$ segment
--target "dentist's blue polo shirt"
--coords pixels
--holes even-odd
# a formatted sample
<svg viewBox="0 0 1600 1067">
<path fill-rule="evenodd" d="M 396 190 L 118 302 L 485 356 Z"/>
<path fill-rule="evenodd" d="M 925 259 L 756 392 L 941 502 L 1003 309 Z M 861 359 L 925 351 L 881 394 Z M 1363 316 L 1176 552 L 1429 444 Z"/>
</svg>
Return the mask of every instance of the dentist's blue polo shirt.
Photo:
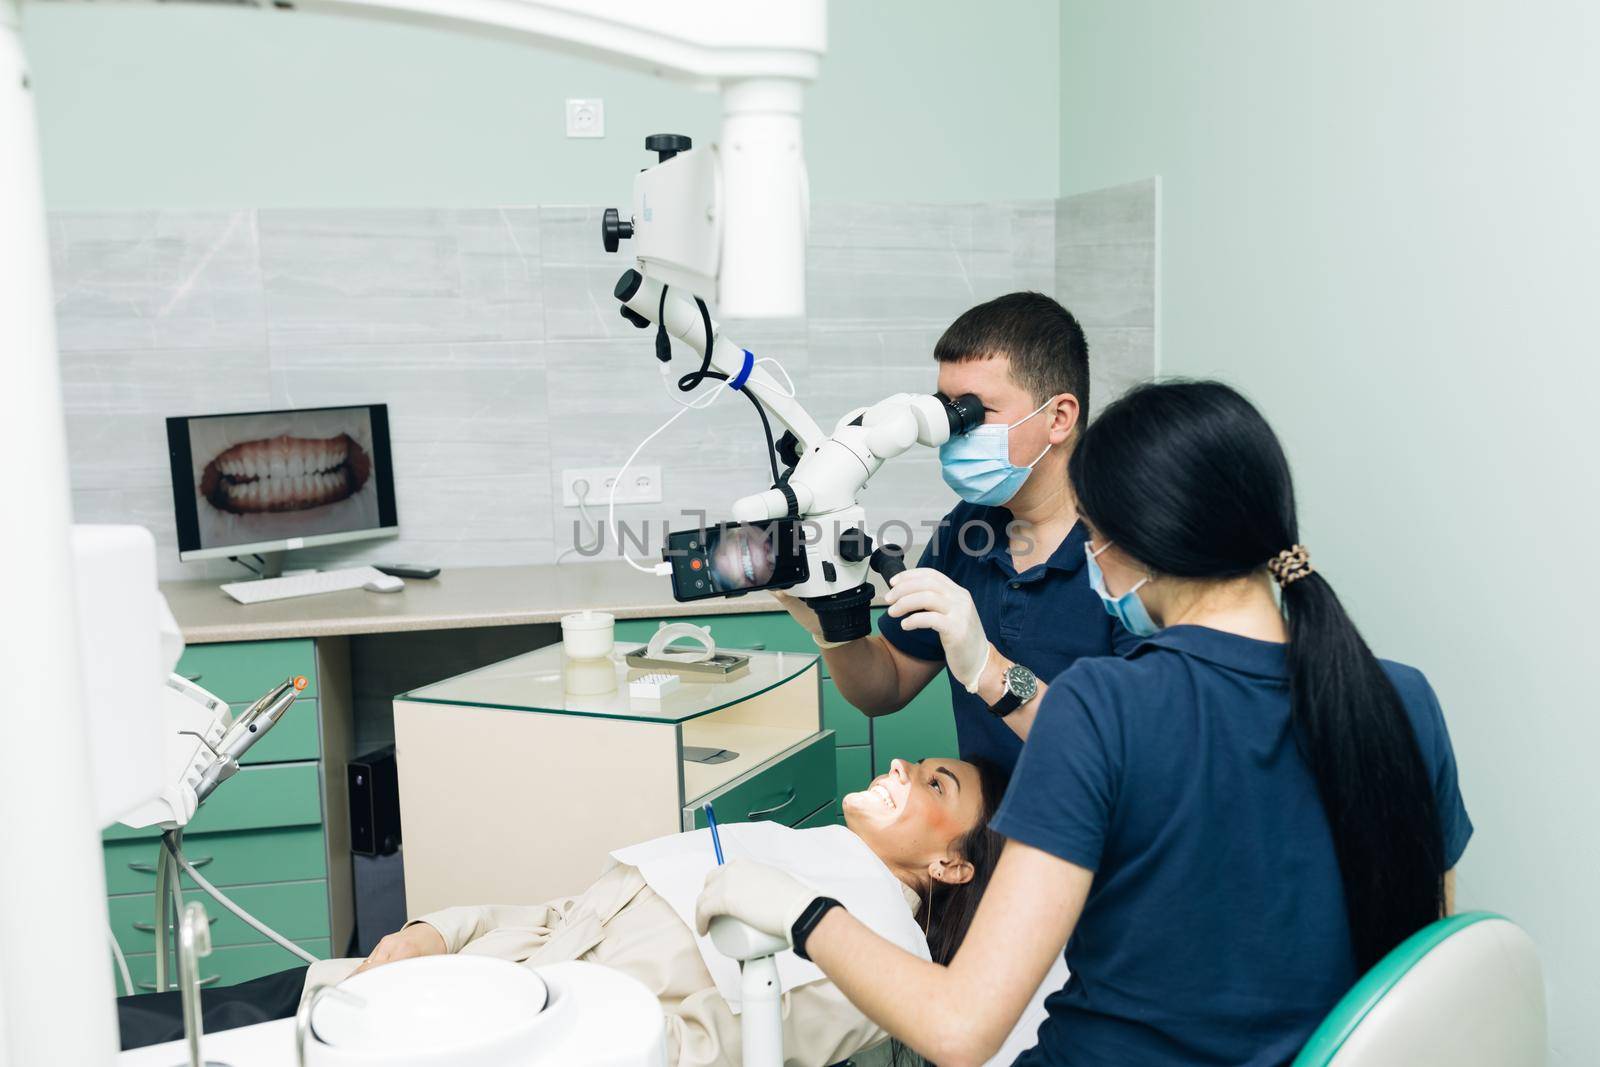
<svg viewBox="0 0 1600 1067">
<path fill-rule="evenodd" d="M 932 534 L 917 566 L 938 569 L 971 593 L 987 639 L 1010 660 L 1027 667 L 1045 683 L 1081 658 L 1117 655 L 1134 647 L 1138 642 L 1107 613 L 1099 597 L 1089 586 L 1085 558 L 1086 528 L 1079 522 L 1046 561 L 1018 574 L 1012 562 L 1006 528 L 1014 519 L 1006 508 L 959 503 Z M 1022 750 L 1022 741 L 1003 720 L 993 715 L 983 700 L 949 678 L 961 757 L 984 757 L 1009 770 Z M 943 663 L 945 658 L 938 633 L 929 629 L 905 630 L 899 619 L 883 615 L 878 630 L 896 648 L 917 659 Z"/>
<path fill-rule="evenodd" d="M 1177 626 L 1152 635 L 1124 658 L 1081 661 L 1049 686 L 993 827 L 1001 834 L 1094 872 L 1092 887 L 1064 954 L 1072 977 L 1048 998 L 1038 1046 L 1017 1060 L 1019 1067 L 1096 1065 L 1276 1067 L 1289 1062 L 1358 976 L 1338 864 L 1324 807 L 1292 730 L 1286 647 L 1195 626 Z M 1456 764 L 1439 703 L 1423 674 L 1408 666 L 1383 662 L 1406 711 L 1432 786 L 1443 839 L 1445 870 L 1455 867 L 1473 831 L 1458 786 Z"/>
</svg>

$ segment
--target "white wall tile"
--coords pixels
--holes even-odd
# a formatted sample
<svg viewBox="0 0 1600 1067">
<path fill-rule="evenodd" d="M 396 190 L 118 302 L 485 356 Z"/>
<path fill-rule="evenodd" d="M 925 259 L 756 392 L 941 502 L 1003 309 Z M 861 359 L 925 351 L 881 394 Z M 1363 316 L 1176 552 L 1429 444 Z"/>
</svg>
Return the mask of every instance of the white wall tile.
<svg viewBox="0 0 1600 1067">
<path fill-rule="evenodd" d="M 88 350 L 126 351 L 158 349 L 261 346 L 265 338 L 255 212 L 243 210 L 232 212 L 150 212 L 60 213 L 51 216 L 49 230 L 59 349 L 64 352 Z"/>
<path fill-rule="evenodd" d="M 541 340 L 543 335 L 538 215 L 536 209 L 424 211 L 263 210 L 260 214 L 262 276 L 265 288 L 269 339 L 275 344 L 314 344 Z"/>
</svg>

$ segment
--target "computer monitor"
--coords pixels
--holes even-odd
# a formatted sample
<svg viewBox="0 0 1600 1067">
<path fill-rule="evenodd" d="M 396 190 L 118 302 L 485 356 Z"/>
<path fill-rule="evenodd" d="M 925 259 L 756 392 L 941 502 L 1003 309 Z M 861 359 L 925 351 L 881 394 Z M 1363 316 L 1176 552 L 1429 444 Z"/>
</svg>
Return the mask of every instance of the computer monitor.
<svg viewBox="0 0 1600 1067">
<path fill-rule="evenodd" d="M 387 409 L 385 404 L 364 405 L 167 418 L 167 429 L 180 559 L 185 561 L 273 552 L 398 535 Z"/>
</svg>

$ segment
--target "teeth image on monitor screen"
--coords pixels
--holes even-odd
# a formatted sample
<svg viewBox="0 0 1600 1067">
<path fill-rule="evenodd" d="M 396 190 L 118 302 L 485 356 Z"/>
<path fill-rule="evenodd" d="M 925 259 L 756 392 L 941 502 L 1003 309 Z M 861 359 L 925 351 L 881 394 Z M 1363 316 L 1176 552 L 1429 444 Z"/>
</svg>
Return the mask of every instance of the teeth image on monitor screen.
<svg viewBox="0 0 1600 1067">
<path fill-rule="evenodd" d="M 236 514 L 301 511 L 329 505 L 350 497 L 365 485 L 371 474 L 371 457 L 348 433 L 329 438 L 306 438 L 283 435 L 238 443 L 218 454 L 203 469 L 199 492 L 216 509 Z"/>
</svg>

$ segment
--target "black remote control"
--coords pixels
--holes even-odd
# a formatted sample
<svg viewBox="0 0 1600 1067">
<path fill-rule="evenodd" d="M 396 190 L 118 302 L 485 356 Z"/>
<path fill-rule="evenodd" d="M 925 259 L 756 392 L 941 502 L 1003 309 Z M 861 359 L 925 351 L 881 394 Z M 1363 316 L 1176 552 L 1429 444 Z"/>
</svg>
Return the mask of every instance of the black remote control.
<svg viewBox="0 0 1600 1067">
<path fill-rule="evenodd" d="M 398 564 L 375 563 L 371 565 L 383 574 L 406 579 L 430 579 L 436 577 L 440 572 L 440 567 L 414 564 Z"/>
</svg>

